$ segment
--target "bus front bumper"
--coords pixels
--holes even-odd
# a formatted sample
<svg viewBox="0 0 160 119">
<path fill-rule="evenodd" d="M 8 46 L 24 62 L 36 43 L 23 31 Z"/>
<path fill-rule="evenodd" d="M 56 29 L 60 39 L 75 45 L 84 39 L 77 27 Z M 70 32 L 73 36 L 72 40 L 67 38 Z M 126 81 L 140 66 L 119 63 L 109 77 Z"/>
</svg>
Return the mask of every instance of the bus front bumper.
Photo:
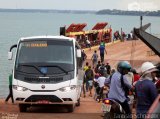
<svg viewBox="0 0 160 119">
<path fill-rule="evenodd" d="M 20 91 L 13 89 L 13 94 L 15 103 L 22 104 L 29 104 L 33 105 L 38 104 L 63 104 L 67 105 L 72 104 L 76 104 L 78 99 L 77 91 L 76 89 L 74 90 L 69 91 L 65 92 L 62 92 L 58 90 L 52 92 L 48 92 L 34 91 L 26 90 L 28 91 Z"/>
</svg>

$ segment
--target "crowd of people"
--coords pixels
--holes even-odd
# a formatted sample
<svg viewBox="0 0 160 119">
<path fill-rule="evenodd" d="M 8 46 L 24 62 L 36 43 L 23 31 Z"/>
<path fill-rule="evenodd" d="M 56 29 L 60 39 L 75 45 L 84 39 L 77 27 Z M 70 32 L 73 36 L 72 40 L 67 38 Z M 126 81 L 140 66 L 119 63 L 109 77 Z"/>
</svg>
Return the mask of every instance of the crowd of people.
<svg viewBox="0 0 160 119">
<path fill-rule="evenodd" d="M 131 32 L 127 34 L 123 31 L 122 30 L 120 34 L 118 30 L 114 32 L 113 35 L 113 39 L 114 41 L 119 40 L 123 41 L 128 40 L 136 40 L 137 38 L 135 34 L 131 31 Z"/>
<path fill-rule="evenodd" d="M 137 115 L 146 115 L 146 114 L 156 98 L 157 97 L 160 90 L 160 72 L 156 66 L 153 63 L 149 62 L 144 62 L 140 68 L 141 70 L 139 73 L 132 67 L 128 61 L 122 61 L 118 62 L 116 69 L 112 68 L 109 63 L 110 62 L 104 62 L 104 56 L 105 48 L 103 48 L 103 57 L 101 54 L 101 46 L 105 46 L 106 45 L 102 43 L 99 48 L 100 52 L 99 56 L 96 50 L 95 49 L 94 53 L 91 58 L 92 62 L 90 65 L 87 61 L 83 68 L 84 72 L 83 89 L 83 96 L 86 97 L 87 92 L 89 92 L 89 96 L 93 97 L 97 102 L 101 102 L 102 101 L 104 97 L 104 93 L 103 93 L 105 86 L 109 89 L 107 94 L 105 96 L 108 98 L 114 99 L 115 100 L 121 105 L 124 110 L 126 114 L 131 115 L 132 113 L 132 108 L 136 107 L 136 111 Z M 142 116 L 143 117 L 139 116 L 138 119 L 143 119 L 146 117 Z M 100 55 L 100 60 L 98 60 L 98 59 Z M 132 118 L 128 117 L 128 119 Z M 93 87 L 93 92 L 92 90 Z"/>
<path fill-rule="evenodd" d="M 94 99 L 99 102 L 103 100 L 104 93 L 103 92 L 106 85 L 109 89 L 109 91 L 106 95 L 106 97 L 116 100 L 117 102 L 121 104 L 122 108 L 125 110 L 126 114 L 131 114 L 131 110 L 134 106 L 135 107 L 134 103 L 136 102 L 136 111 L 138 115 L 141 115 L 146 114 L 149 109 L 158 95 L 158 91 L 160 90 L 160 83 L 159 70 L 150 62 L 146 62 L 142 64 L 141 69 L 141 74 L 137 73 L 135 69 L 132 68 L 128 61 L 122 61 L 117 64 L 117 69 L 111 69 L 111 67 L 108 62 L 106 64 L 103 62 L 98 61 L 97 65 L 95 66 L 93 70 L 87 61 L 86 63 L 83 70 L 85 71 L 84 75 L 83 88 L 83 94 L 85 98 L 86 96 L 86 92 L 90 91 L 89 92 L 89 96 L 91 96 L 92 98 L 92 93 L 94 92 L 94 96 L 93 96 Z M 92 92 L 92 88 L 94 88 L 94 91 L 93 91 Z"/>
</svg>

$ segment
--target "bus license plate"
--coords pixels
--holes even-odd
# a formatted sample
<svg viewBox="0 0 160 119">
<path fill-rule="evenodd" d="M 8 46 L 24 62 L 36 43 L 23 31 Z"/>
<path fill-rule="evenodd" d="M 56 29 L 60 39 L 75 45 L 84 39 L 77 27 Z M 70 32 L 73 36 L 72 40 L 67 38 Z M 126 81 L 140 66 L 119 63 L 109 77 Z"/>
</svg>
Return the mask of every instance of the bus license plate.
<svg viewBox="0 0 160 119">
<path fill-rule="evenodd" d="M 105 112 L 110 112 L 111 109 L 111 105 L 108 104 L 104 104 L 103 102 L 102 107 L 102 111 Z"/>
<path fill-rule="evenodd" d="M 39 104 L 49 104 L 49 101 L 47 100 L 41 100 L 36 102 Z"/>
</svg>

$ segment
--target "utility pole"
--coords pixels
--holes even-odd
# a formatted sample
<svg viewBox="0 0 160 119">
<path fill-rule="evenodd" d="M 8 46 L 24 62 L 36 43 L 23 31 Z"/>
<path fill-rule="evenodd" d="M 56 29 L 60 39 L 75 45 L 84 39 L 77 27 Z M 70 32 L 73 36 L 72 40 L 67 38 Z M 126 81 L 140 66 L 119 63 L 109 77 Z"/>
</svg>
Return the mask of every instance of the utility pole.
<svg viewBox="0 0 160 119">
<path fill-rule="evenodd" d="M 140 16 L 140 28 L 142 28 L 142 26 L 143 16 Z"/>
</svg>

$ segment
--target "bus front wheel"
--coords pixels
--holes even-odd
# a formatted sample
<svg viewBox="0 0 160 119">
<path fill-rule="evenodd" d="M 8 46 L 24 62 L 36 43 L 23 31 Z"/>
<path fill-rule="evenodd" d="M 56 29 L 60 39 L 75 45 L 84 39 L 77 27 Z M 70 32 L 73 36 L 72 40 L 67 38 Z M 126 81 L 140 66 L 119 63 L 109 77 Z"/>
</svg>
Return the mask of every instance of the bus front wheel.
<svg viewBox="0 0 160 119">
<path fill-rule="evenodd" d="M 26 112 L 27 110 L 27 106 L 23 104 L 19 104 L 19 111 L 22 112 Z"/>
<path fill-rule="evenodd" d="M 67 109 L 68 107 L 68 112 L 73 112 L 74 111 L 74 107 L 76 106 L 72 105 L 68 105 Z"/>
<path fill-rule="evenodd" d="M 77 101 L 76 106 L 80 106 L 80 97 Z"/>
</svg>

